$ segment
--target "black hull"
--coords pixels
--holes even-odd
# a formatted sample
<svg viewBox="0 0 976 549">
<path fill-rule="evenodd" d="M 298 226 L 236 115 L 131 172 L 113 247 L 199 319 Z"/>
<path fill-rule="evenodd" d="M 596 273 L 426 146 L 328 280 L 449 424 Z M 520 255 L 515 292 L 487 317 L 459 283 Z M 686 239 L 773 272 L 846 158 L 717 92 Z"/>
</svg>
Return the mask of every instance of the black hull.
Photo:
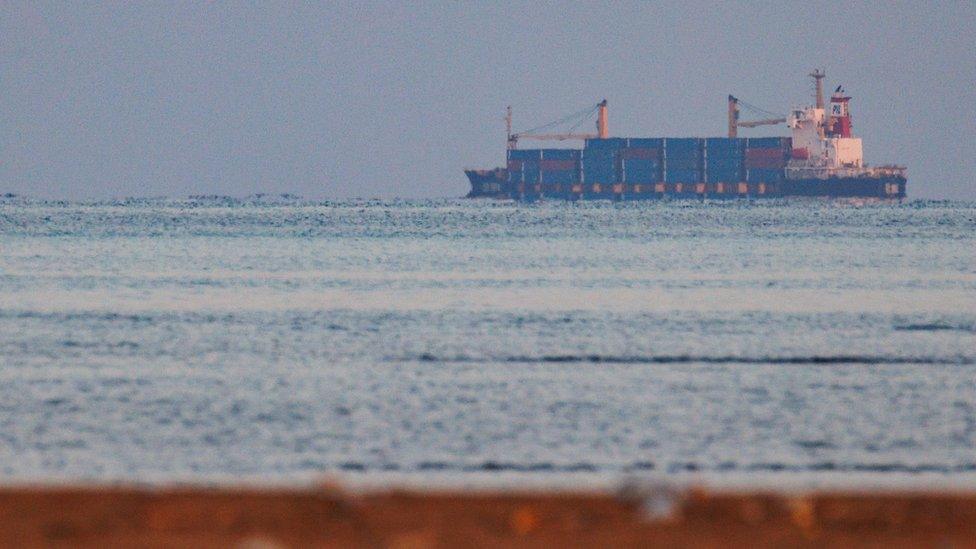
<svg viewBox="0 0 976 549">
<path fill-rule="evenodd" d="M 676 183 L 599 185 L 573 184 L 505 184 L 496 197 L 527 201 L 545 199 L 578 200 L 617 200 L 692 199 L 783 198 L 796 197 L 893 199 L 898 200 L 906 198 L 906 179 L 902 177 L 857 177 L 847 178 L 783 180 L 765 183 Z"/>
<path fill-rule="evenodd" d="M 465 173 L 468 178 L 472 188 L 465 198 L 506 198 L 510 196 L 511 192 L 507 188 L 507 170 L 503 168 L 496 168 L 489 170 L 465 170 Z"/>
</svg>

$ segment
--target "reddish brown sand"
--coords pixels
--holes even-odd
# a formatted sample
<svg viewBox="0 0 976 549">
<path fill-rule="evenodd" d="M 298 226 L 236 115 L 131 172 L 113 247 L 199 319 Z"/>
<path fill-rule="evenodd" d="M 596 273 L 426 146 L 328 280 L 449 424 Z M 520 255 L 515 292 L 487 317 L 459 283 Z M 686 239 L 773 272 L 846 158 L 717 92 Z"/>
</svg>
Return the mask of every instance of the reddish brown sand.
<svg viewBox="0 0 976 549">
<path fill-rule="evenodd" d="M 799 496 L 692 491 L 669 496 L 646 491 L 631 491 L 628 495 L 546 493 L 393 492 L 352 495 L 333 488 L 292 490 L 222 489 L 56 488 L 0 488 L 0 544 L 4 547 L 66 546 L 205 547 L 397 547 L 650 547 L 976 547 L 976 494 L 814 494 Z"/>
</svg>

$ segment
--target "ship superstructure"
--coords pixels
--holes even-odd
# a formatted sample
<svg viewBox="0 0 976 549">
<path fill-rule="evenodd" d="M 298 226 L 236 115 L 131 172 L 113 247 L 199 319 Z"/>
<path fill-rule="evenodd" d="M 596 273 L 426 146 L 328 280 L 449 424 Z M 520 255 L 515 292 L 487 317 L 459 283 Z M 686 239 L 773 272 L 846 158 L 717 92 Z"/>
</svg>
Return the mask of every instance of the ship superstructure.
<svg viewBox="0 0 976 549">
<path fill-rule="evenodd" d="M 853 137 L 849 97 L 839 85 L 825 106 L 822 87 L 825 72 L 819 69 L 810 74 L 816 81 L 815 105 L 792 109 L 786 118 L 754 107 L 730 95 L 728 138 L 613 138 L 609 136 L 607 100 L 564 119 L 519 134 L 511 131 L 511 108 L 506 115 L 507 166 L 490 170 L 465 170 L 473 187 L 469 195 L 532 200 L 548 198 L 627 200 L 649 198 L 719 198 L 808 196 L 902 199 L 905 195 L 905 168 L 900 166 L 870 167 L 864 164 L 861 138 Z M 789 138 L 738 138 L 738 128 L 784 124 L 792 131 Z M 552 140 L 584 139 L 584 149 L 518 149 L 520 139 Z M 596 134 L 578 133 L 579 119 L 596 114 Z M 739 120 L 740 104 L 770 117 L 752 121 Z M 569 132 L 551 133 L 553 124 L 577 121 Z"/>
<path fill-rule="evenodd" d="M 862 139 L 853 136 L 850 108 L 851 97 L 846 95 L 842 87 L 838 86 L 832 95 L 827 109 L 823 108 L 818 90 L 818 105 L 792 110 L 786 122 L 792 133 L 791 159 L 787 165 L 785 174 L 788 179 L 812 179 L 827 180 L 833 178 L 882 178 L 890 176 L 904 176 L 905 169 L 897 166 L 869 167 L 863 163 Z"/>
</svg>

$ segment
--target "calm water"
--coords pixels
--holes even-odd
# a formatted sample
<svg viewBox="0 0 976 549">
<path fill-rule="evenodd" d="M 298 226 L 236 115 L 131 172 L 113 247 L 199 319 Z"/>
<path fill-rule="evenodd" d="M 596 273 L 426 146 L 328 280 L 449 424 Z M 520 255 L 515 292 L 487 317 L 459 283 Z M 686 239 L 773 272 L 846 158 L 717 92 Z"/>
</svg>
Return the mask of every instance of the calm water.
<svg viewBox="0 0 976 549">
<path fill-rule="evenodd" d="M 904 482 L 919 479 L 976 484 L 976 204 L 918 203 L 864 206 L 823 203 L 507 204 L 464 202 L 314 203 L 292 200 L 151 200 L 96 203 L 34 202 L 0 199 L 0 482 L 67 479 L 172 481 L 246 478 L 285 481 L 329 473 L 360 479 L 486 481 L 502 478 L 540 482 L 613 481 L 628 473 L 721 481 Z"/>
</svg>

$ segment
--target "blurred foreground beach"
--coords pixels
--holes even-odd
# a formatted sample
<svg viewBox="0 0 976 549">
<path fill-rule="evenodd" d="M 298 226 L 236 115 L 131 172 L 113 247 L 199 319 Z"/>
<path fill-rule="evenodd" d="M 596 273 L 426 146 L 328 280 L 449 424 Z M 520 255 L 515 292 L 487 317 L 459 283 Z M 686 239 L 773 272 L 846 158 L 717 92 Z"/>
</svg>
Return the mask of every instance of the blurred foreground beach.
<svg viewBox="0 0 976 549">
<path fill-rule="evenodd" d="M 255 548 L 302 547 L 553 547 L 576 546 L 607 547 L 655 546 L 666 547 L 976 547 L 976 493 L 874 492 L 850 493 L 716 492 L 630 486 L 613 493 L 588 492 L 382 491 L 352 493 L 330 485 L 302 489 L 174 487 L 11 487 L 0 490 L 0 545 L 7 547 L 232 547 Z"/>
</svg>

